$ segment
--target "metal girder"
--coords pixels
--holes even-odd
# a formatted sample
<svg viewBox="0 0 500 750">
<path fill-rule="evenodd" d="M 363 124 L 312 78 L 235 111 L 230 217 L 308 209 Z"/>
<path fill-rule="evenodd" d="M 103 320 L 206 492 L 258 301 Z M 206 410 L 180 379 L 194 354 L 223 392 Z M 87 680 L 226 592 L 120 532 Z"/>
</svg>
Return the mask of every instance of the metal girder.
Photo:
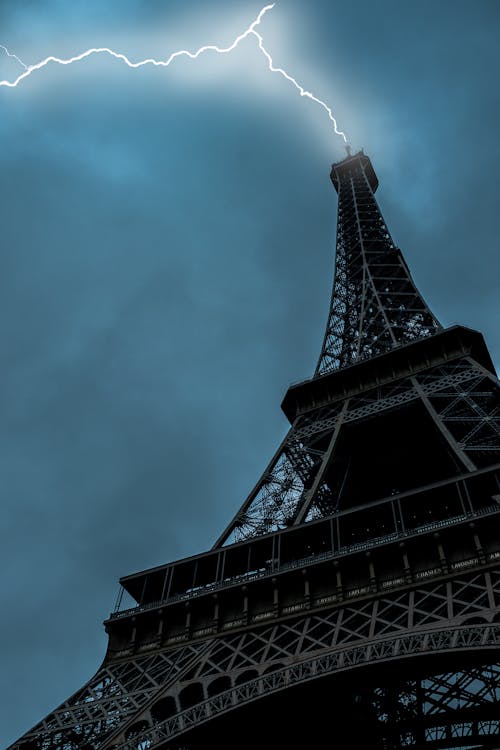
<svg viewBox="0 0 500 750">
<path fill-rule="evenodd" d="M 492 707 L 495 716 L 500 708 L 500 692 L 499 688 L 500 664 L 495 663 L 500 643 L 500 625 L 474 625 L 443 629 L 425 629 L 419 632 L 376 639 L 359 645 L 333 650 L 251 677 L 251 671 L 247 672 L 248 678 L 189 707 L 164 720 L 135 722 L 126 740 L 113 743 L 115 750 L 134 750 L 160 747 L 208 722 L 279 692 L 333 675 L 382 663 L 396 662 L 404 674 L 406 659 L 427 655 L 472 653 L 478 651 L 478 662 L 491 662 L 460 670 L 426 676 L 418 683 L 425 688 L 425 696 L 414 696 L 410 706 L 408 698 L 412 691 L 417 694 L 416 682 L 412 681 L 401 687 L 395 701 L 393 688 L 390 702 L 384 694 L 384 687 L 376 688 L 372 699 L 379 712 L 379 719 L 387 728 L 416 742 L 415 737 L 404 724 L 411 720 L 418 725 L 418 709 L 423 703 L 428 725 L 425 729 L 427 741 L 435 740 L 436 725 L 441 733 L 446 726 L 445 736 L 461 736 L 459 727 L 471 723 L 462 721 L 470 707 Z M 487 719 L 476 725 L 476 733 L 483 737 L 498 735 L 498 723 Z M 388 715 L 398 709 L 397 721 Z M 104 743 L 103 750 L 111 745 Z M 437 717 L 439 724 L 431 721 Z M 401 692 L 406 700 L 401 701 Z M 415 705 L 420 697 L 420 706 Z"/>
<path fill-rule="evenodd" d="M 389 412 L 419 400 L 424 404 L 462 466 L 468 471 L 495 462 L 500 454 L 500 389 L 497 379 L 471 358 L 467 357 L 424 370 L 416 376 L 399 379 L 345 400 L 340 399 L 297 418 L 268 468 L 249 497 L 219 540 L 217 546 L 260 536 L 304 521 L 327 516 L 335 512 L 338 503 L 324 476 L 342 426 Z"/>
<path fill-rule="evenodd" d="M 368 600 L 343 604 L 317 613 L 303 613 L 291 619 L 258 627 L 251 625 L 245 631 L 150 654 L 139 655 L 107 665 L 78 693 L 13 746 L 12 750 L 80 750 L 84 745 L 102 750 L 117 744 L 133 748 L 128 741 L 134 733 L 134 750 L 153 737 L 165 737 L 159 724 L 164 723 L 165 731 L 176 733 L 214 716 L 223 701 L 227 710 L 235 709 L 249 694 L 241 684 L 251 682 L 254 697 L 264 697 L 268 691 L 292 686 L 294 675 L 302 675 L 306 664 L 331 664 L 329 668 L 311 668 L 311 679 L 331 670 L 347 669 L 374 661 L 389 660 L 440 650 L 484 649 L 500 645 L 500 625 L 491 621 L 500 607 L 500 572 L 459 574 L 447 582 L 423 582 L 410 590 L 382 593 Z M 192 690 L 201 697 L 194 708 L 185 705 L 184 695 Z M 173 714 L 160 722 L 161 710 L 169 699 Z M 216 689 L 224 693 L 223 698 L 213 695 Z"/>
<path fill-rule="evenodd" d="M 360 153 L 332 167 L 332 178 L 339 195 L 335 271 L 332 297 L 326 331 L 319 360 L 315 372 L 316 376 L 347 366 L 361 359 L 370 357 L 438 331 L 441 327 L 416 288 L 400 250 L 394 244 L 374 196 L 373 182 L 368 173 L 373 170 L 366 156 Z"/>
<path fill-rule="evenodd" d="M 403 670 L 405 660 L 412 656 L 447 652 L 456 653 L 477 649 L 482 652 L 492 651 L 495 659 L 500 643 L 500 625 L 490 626 L 477 626 L 443 630 L 430 630 L 394 638 L 388 638 L 322 655 L 263 675 L 231 688 L 147 729 L 129 740 L 115 746 L 116 750 L 136 750 L 141 747 L 153 750 L 201 725 L 250 703 L 265 699 L 273 693 L 289 689 L 295 685 L 320 679 L 328 675 L 365 667 L 380 661 L 399 661 Z M 473 705 L 493 704 L 495 712 L 500 708 L 500 692 L 498 688 L 498 678 L 500 674 L 500 664 L 494 663 L 485 667 L 433 676 L 424 681 L 427 689 L 425 699 L 430 701 L 434 698 L 433 710 L 437 712 L 445 706 L 452 705 L 464 696 L 466 701 Z M 484 737 L 490 735 L 499 736 L 498 721 L 483 722 L 477 732 Z M 454 719 L 451 731 L 457 732 L 461 722 Z M 433 739 L 433 728 L 428 728 L 427 739 Z M 446 717 L 441 717 L 440 727 L 446 726 Z"/>
<path fill-rule="evenodd" d="M 369 159 L 361 152 L 333 166 L 331 178 L 339 196 L 335 276 L 326 332 L 313 380 L 289 389 L 285 411 L 293 425 L 260 479 L 210 553 L 170 565 L 170 572 L 147 571 L 128 577 L 130 583 L 144 580 L 138 608 L 114 613 L 107 622 L 111 642 L 103 665 L 87 684 L 12 746 L 12 750 L 151 750 L 162 747 L 184 750 L 198 727 L 209 727 L 214 719 L 223 722 L 245 707 L 260 707 L 305 682 L 314 690 L 332 678 L 384 664 L 378 682 L 358 689 L 360 706 L 367 706 L 382 748 L 500 748 L 500 596 L 499 541 L 487 519 L 497 513 L 500 494 L 495 466 L 500 459 L 500 386 L 480 335 L 458 327 L 444 331 L 417 290 L 400 250 L 395 246 L 373 195 L 378 183 Z M 412 664 L 419 673 L 409 678 L 389 678 L 390 667 Z M 428 667 L 430 655 L 442 655 L 441 670 Z M 144 596 L 149 574 L 152 593 Z M 252 568 L 250 546 L 257 550 Z M 468 659 L 456 666 L 453 656 Z"/>
</svg>

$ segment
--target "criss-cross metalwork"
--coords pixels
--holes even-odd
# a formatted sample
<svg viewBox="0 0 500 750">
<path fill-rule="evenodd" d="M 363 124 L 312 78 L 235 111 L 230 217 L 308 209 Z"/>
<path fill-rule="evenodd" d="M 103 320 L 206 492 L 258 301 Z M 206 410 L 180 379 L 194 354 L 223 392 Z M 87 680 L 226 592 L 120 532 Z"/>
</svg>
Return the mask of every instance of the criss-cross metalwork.
<svg viewBox="0 0 500 750">
<path fill-rule="evenodd" d="M 495 750 L 500 745 L 500 385 L 481 335 L 459 326 L 443 330 L 416 289 L 400 250 L 394 244 L 374 197 L 378 182 L 369 158 L 361 152 L 333 166 L 331 177 L 339 196 L 335 281 L 327 327 L 317 368 L 312 379 L 290 387 L 281 405 L 292 426 L 268 466 L 211 551 L 122 578 L 122 586 L 137 602 L 131 609 L 114 611 L 106 622 L 110 642 L 103 664 L 88 683 L 13 745 L 11 750 L 196 750 L 288 746 L 291 750 L 323 744 L 327 735 L 334 747 L 369 747 L 379 750 L 453 750 Z"/>
<path fill-rule="evenodd" d="M 438 331 L 441 327 L 415 286 L 401 251 L 395 246 L 374 196 L 378 183 L 369 159 L 361 152 L 333 166 L 331 176 L 339 197 L 335 272 L 332 296 L 325 336 L 315 374 L 320 375 L 349 365 L 361 359 L 371 357 Z"/>
</svg>

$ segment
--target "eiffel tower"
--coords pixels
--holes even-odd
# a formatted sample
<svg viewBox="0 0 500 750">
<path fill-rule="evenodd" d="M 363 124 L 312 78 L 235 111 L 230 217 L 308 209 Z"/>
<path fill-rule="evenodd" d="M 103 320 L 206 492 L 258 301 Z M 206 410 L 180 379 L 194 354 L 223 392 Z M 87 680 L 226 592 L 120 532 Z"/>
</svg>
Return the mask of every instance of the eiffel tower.
<svg viewBox="0 0 500 750">
<path fill-rule="evenodd" d="M 281 406 L 292 427 L 254 488 L 211 551 L 121 578 L 121 586 L 138 604 L 130 609 L 117 608 L 105 623 L 110 642 L 102 665 L 88 683 L 11 747 L 16 750 L 121 750 L 233 748 L 322 746 L 336 748 L 500 748 L 500 387 L 482 334 L 462 326 L 442 327 L 416 288 L 400 249 L 394 244 L 374 196 L 379 183 L 369 158 L 363 152 L 349 153 L 331 169 L 331 178 L 338 195 L 338 225 L 334 284 L 325 336 L 313 378 L 289 387 Z"/>
</svg>

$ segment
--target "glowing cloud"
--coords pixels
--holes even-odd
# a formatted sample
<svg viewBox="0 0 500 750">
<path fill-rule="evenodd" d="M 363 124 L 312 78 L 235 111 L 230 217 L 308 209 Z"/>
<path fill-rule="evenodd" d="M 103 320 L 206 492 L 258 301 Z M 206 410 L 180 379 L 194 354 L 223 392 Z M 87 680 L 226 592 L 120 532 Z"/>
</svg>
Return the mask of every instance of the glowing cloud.
<svg viewBox="0 0 500 750">
<path fill-rule="evenodd" d="M 34 65 L 27 65 L 18 57 L 1 44 L 0 47 L 8 56 L 15 59 L 24 69 L 14 80 L 0 80 L 0 87 L 16 88 L 23 81 L 34 73 L 43 69 L 50 63 L 62 65 L 70 65 L 97 54 L 106 54 L 125 63 L 129 67 L 135 69 L 150 65 L 158 67 L 167 67 L 176 59 L 183 56 L 195 59 L 205 52 L 213 51 L 219 54 L 227 54 L 234 50 L 242 40 L 252 35 L 257 39 L 259 49 L 266 58 L 270 72 L 279 74 L 295 87 L 302 97 L 306 97 L 319 104 L 327 113 L 336 134 L 342 137 L 347 144 L 346 134 L 338 129 L 336 120 L 330 107 L 311 92 L 305 89 L 289 74 L 281 68 L 275 67 L 271 54 L 264 46 L 263 37 L 256 30 L 265 14 L 274 7 L 274 3 L 263 7 L 254 21 L 227 47 L 221 47 L 214 45 L 206 45 L 193 52 L 186 50 L 180 50 L 173 53 L 165 60 L 150 58 L 134 62 L 129 59 L 126 55 L 106 47 L 91 48 L 75 56 L 64 59 L 50 55 Z"/>
</svg>

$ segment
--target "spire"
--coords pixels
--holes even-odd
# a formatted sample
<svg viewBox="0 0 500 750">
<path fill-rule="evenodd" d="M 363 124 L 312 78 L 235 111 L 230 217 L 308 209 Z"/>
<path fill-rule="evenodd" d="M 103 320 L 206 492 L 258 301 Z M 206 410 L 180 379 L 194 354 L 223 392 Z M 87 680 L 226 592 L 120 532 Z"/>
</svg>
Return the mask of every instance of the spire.
<svg viewBox="0 0 500 750">
<path fill-rule="evenodd" d="M 378 181 L 370 160 L 362 151 L 353 155 L 347 146 L 347 158 L 332 166 L 331 179 L 339 197 L 335 275 L 327 327 L 315 377 L 345 367 L 359 360 L 375 356 L 396 347 L 437 332 L 442 328 L 416 288 L 400 249 L 395 246 L 374 196 Z"/>
</svg>

